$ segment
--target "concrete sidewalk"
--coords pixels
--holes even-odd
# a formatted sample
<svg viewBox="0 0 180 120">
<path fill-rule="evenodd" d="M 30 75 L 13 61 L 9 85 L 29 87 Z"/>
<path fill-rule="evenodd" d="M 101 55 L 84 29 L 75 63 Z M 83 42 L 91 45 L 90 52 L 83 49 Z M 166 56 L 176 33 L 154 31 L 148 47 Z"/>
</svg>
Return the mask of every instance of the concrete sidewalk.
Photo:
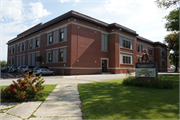
<svg viewBox="0 0 180 120">
<path fill-rule="evenodd" d="M 9 108 L 14 106 L 15 104 L 16 106 L 15 107 L 8 110 L 4 113 L 0 113 L 0 119 L 5 120 L 82 120 L 82 113 L 80 108 L 80 104 L 81 102 L 79 96 L 78 88 L 76 83 L 59 83 L 53 91 L 46 99 L 43 103 L 40 101 L 31 102 L 27 102 L 19 103 L 17 106 L 16 104 L 18 103 L 2 103 L 1 105 L 1 109 Z"/>
</svg>

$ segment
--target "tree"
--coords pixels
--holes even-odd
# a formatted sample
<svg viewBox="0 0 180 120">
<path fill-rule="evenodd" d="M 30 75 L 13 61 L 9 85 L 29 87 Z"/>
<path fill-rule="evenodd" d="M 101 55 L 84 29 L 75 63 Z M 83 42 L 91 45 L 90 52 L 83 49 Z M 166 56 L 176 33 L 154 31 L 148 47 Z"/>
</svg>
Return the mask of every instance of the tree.
<svg viewBox="0 0 180 120">
<path fill-rule="evenodd" d="M 175 6 L 175 8 L 180 0 L 157 0 L 155 1 L 157 5 L 159 8 L 163 8 L 163 6 L 166 10 L 167 9 L 170 7 Z"/>
<path fill-rule="evenodd" d="M 165 40 L 168 44 L 168 48 L 169 52 L 171 50 L 173 50 L 172 54 L 171 52 L 170 55 L 171 64 L 175 65 L 175 72 L 179 71 L 178 70 L 179 64 L 179 34 L 174 33 L 173 35 L 173 33 L 168 35 L 165 37 Z"/>
<path fill-rule="evenodd" d="M 170 14 L 164 17 L 167 21 L 166 25 L 165 23 L 165 29 L 166 27 L 167 31 L 172 31 L 172 33 L 166 36 L 165 39 L 165 40 L 168 44 L 168 50 L 171 51 L 171 50 L 173 51 L 170 55 L 170 59 L 172 64 L 175 65 L 176 69 L 175 70 L 176 73 L 178 71 L 179 63 L 179 11 L 178 4 L 180 1 L 180 0 L 156 0 L 155 2 L 157 3 L 158 7 L 162 8 L 164 7 L 166 9 L 170 7 L 175 7 L 177 8 L 173 10 L 169 13 Z"/>
<path fill-rule="evenodd" d="M 1 67 L 3 68 L 7 66 L 7 62 L 5 61 L 0 61 Z"/>
</svg>

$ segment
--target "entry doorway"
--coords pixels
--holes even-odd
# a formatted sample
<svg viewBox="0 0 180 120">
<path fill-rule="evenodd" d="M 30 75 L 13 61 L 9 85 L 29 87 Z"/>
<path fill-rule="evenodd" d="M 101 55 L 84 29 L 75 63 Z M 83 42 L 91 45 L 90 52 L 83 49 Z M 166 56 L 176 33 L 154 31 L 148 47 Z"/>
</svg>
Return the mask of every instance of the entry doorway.
<svg viewBox="0 0 180 120">
<path fill-rule="evenodd" d="M 102 72 L 107 72 L 107 60 L 102 60 Z"/>
</svg>

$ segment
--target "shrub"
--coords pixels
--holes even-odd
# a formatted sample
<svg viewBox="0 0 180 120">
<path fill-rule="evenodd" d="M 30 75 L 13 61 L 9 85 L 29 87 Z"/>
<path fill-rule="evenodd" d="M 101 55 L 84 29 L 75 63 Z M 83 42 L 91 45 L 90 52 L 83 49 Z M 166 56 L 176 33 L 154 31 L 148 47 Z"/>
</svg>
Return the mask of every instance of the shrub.
<svg viewBox="0 0 180 120">
<path fill-rule="evenodd" d="M 19 78 L 17 81 L 17 82 L 13 80 L 13 84 L 9 85 L 8 87 L 3 90 L 2 88 L 1 91 L 1 100 L 4 101 L 25 101 L 33 99 L 42 94 L 39 91 L 43 90 L 45 88 L 41 85 L 44 83 L 44 78 L 41 78 L 41 76 L 35 77 L 35 75 L 33 72 L 30 76 L 29 73 L 25 73 L 27 74 L 24 74 L 24 78 L 23 80 Z"/>
<path fill-rule="evenodd" d="M 143 87 L 153 88 L 162 89 L 172 89 L 173 87 L 173 81 L 171 80 L 164 79 L 160 77 L 153 81 L 149 80 L 143 81 L 137 81 L 135 77 L 127 77 L 129 78 L 125 78 L 123 81 L 124 86 L 125 85 L 129 85 Z"/>
</svg>

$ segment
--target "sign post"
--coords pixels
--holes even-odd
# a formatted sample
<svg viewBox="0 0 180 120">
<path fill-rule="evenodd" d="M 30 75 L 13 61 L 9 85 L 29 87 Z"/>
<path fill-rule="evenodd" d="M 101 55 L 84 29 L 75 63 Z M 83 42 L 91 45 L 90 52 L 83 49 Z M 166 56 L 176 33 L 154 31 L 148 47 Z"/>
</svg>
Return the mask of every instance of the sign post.
<svg viewBox="0 0 180 120">
<path fill-rule="evenodd" d="M 148 62 L 148 56 L 145 50 L 144 49 L 144 53 L 142 57 L 142 62 L 144 63 L 136 63 L 136 80 L 139 81 L 139 80 L 142 81 L 151 80 L 155 80 L 158 76 L 158 66 L 157 62 Z"/>
</svg>

